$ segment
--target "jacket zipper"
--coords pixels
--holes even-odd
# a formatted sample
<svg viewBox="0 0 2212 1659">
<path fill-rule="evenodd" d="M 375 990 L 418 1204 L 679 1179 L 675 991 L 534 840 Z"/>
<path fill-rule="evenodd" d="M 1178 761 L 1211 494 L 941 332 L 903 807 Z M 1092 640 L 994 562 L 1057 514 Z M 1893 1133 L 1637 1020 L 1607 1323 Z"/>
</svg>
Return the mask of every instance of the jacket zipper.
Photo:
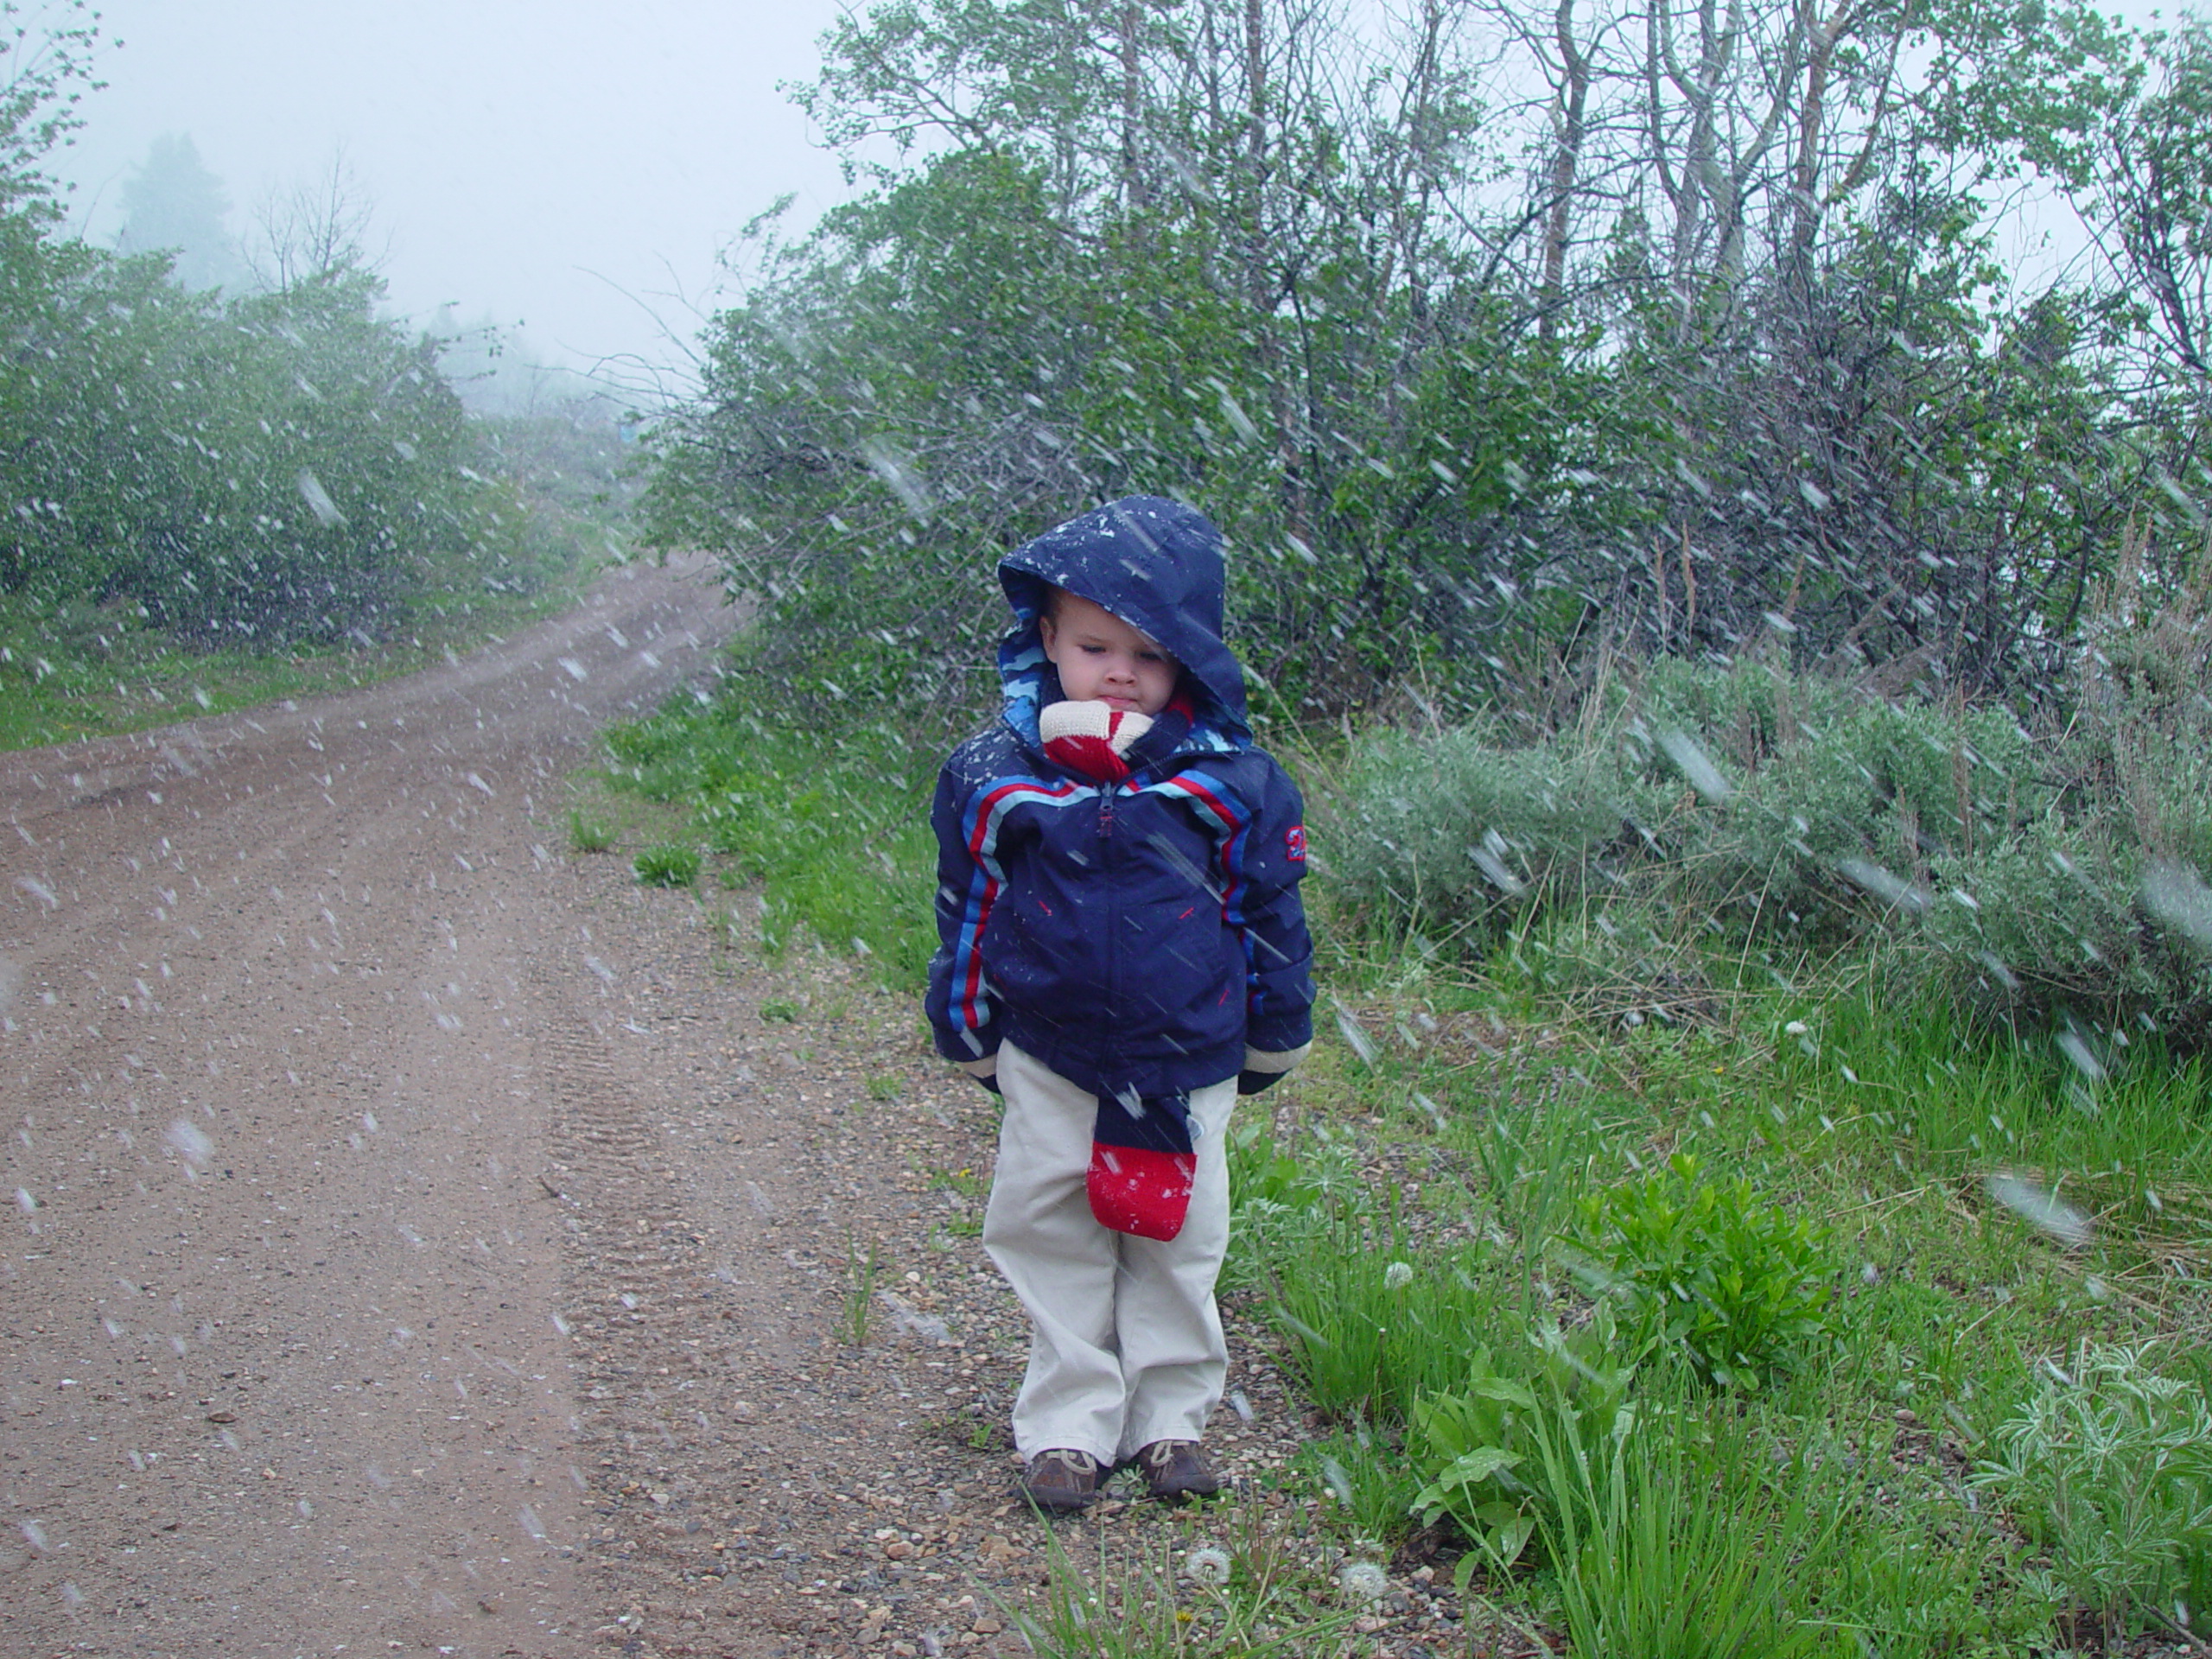
<svg viewBox="0 0 2212 1659">
<path fill-rule="evenodd" d="M 1119 1006 L 1122 990 L 1121 969 L 1122 961 L 1119 906 L 1110 896 L 1114 890 L 1109 885 L 1106 938 L 1109 958 L 1106 973 L 1110 1006 Z M 1097 830 L 1101 842 L 1114 839 L 1116 785 L 1108 782 L 1101 787 Z M 1111 1027 L 1103 1057 L 1109 1071 L 1118 1071 L 1121 1065 L 1120 1044 L 1111 1031 Z"/>
</svg>

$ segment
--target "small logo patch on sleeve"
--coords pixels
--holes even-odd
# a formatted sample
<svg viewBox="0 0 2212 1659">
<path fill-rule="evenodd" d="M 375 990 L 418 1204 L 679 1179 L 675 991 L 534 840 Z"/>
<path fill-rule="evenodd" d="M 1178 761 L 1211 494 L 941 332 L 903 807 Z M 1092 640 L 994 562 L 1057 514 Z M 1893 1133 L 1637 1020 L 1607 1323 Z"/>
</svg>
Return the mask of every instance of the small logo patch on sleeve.
<svg viewBox="0 0 2212 1659">
<path fill-rule="evenodd" d="M 1286 832 L 1285 845 L 1286 857 L 1292 861 L 1305 861 L 1306 855 L 1306 838 L 1305 828 L 1302 823 L 1291 826 Z"/>
</svg>

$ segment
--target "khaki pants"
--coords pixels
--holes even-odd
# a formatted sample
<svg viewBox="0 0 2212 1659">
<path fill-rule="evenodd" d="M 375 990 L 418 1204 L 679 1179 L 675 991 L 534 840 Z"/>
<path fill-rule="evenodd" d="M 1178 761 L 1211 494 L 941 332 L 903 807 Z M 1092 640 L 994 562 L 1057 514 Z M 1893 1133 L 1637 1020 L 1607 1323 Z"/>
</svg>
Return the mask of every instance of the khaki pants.
<svg viewBox="0 0 2212 1659">
<path fill-rule="evenodd" d="M 1198 1440 L 1223 1392 L 1228 1357 L 1213 1293 L 1226 1249 L 1230 1220 L 1225 1132 L 1236 1098 L 1235 1078 L 1192 1092 L 1189 1100 L 1198 1164 L 1185 1224 L 1174 1240 L 1161 1243 L 1104 1229 L 1091 1216 L 1085 1187 L 1096 1099 L 1010 1044 L 1001 1046 L 996 1073 L 1005 1106 L 997 1160 L 984 1222 L 983 1243 L 1030 1315 L 1033 1333 L 1028 1368 L 1012 1415 L 1016 1446 L 1026 1459 L 1055 1446 L 1084 1451 L 1109 1465 L 1160 1439 Z"/>
</svg>

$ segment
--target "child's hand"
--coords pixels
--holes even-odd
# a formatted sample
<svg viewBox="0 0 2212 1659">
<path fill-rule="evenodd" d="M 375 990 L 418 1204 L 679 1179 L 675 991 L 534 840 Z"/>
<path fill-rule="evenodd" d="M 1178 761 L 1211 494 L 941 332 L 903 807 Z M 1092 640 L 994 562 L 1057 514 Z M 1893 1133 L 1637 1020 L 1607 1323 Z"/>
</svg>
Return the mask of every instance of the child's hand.
<svg viewBox="0 0 2212 1659">
<path fill-rule="evenodd" d="M 997 1055 L 994 1052 L 976 1059 L 954 1062 L 960 1069 L 996 1096 L 1001 1091 L 995 1076 Z"/>
</svg>

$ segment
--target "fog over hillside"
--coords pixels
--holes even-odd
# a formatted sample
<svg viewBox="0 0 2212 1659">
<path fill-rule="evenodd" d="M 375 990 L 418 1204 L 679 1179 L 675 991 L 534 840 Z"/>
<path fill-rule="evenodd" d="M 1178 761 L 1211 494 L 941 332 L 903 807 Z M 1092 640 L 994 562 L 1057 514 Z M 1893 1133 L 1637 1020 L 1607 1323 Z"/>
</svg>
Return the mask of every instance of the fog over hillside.
<svg viewBox="0 0 2212 1659">
<path fill-rule="evenodd" d="M 835 0 L 777 5 L 657 0 L 624 8 L 480 0 L 457 6 L 404 0 L 368 10 L 245 0 L 183 8 L 149 0 L 120 0 L 102 9 L 99 72 L 108 86 L 84 99 L 87 124 L 55 169 L 76 187 L 70 217 L 91 241 L 111 244 L 125 224 L 127 188 L 161 139 L 187 137 L 228 200 L 227 230 L 251 247 L 273 202 L 340 169 L 370 215 L 363 243 L 390 283 L 390 302 L 427 325 L 445 305 L 461 320 L 521 327 L 531 356 L 583 368 L 612 358 L 667 363 L 713 305 L 717 253 L 746 223 L 791 193 L 792 222 L 805 225 L 844 192 L 839 171 L 777 86 L 817 70 L 816 37 L 838 16 Z"/>
</svg>

